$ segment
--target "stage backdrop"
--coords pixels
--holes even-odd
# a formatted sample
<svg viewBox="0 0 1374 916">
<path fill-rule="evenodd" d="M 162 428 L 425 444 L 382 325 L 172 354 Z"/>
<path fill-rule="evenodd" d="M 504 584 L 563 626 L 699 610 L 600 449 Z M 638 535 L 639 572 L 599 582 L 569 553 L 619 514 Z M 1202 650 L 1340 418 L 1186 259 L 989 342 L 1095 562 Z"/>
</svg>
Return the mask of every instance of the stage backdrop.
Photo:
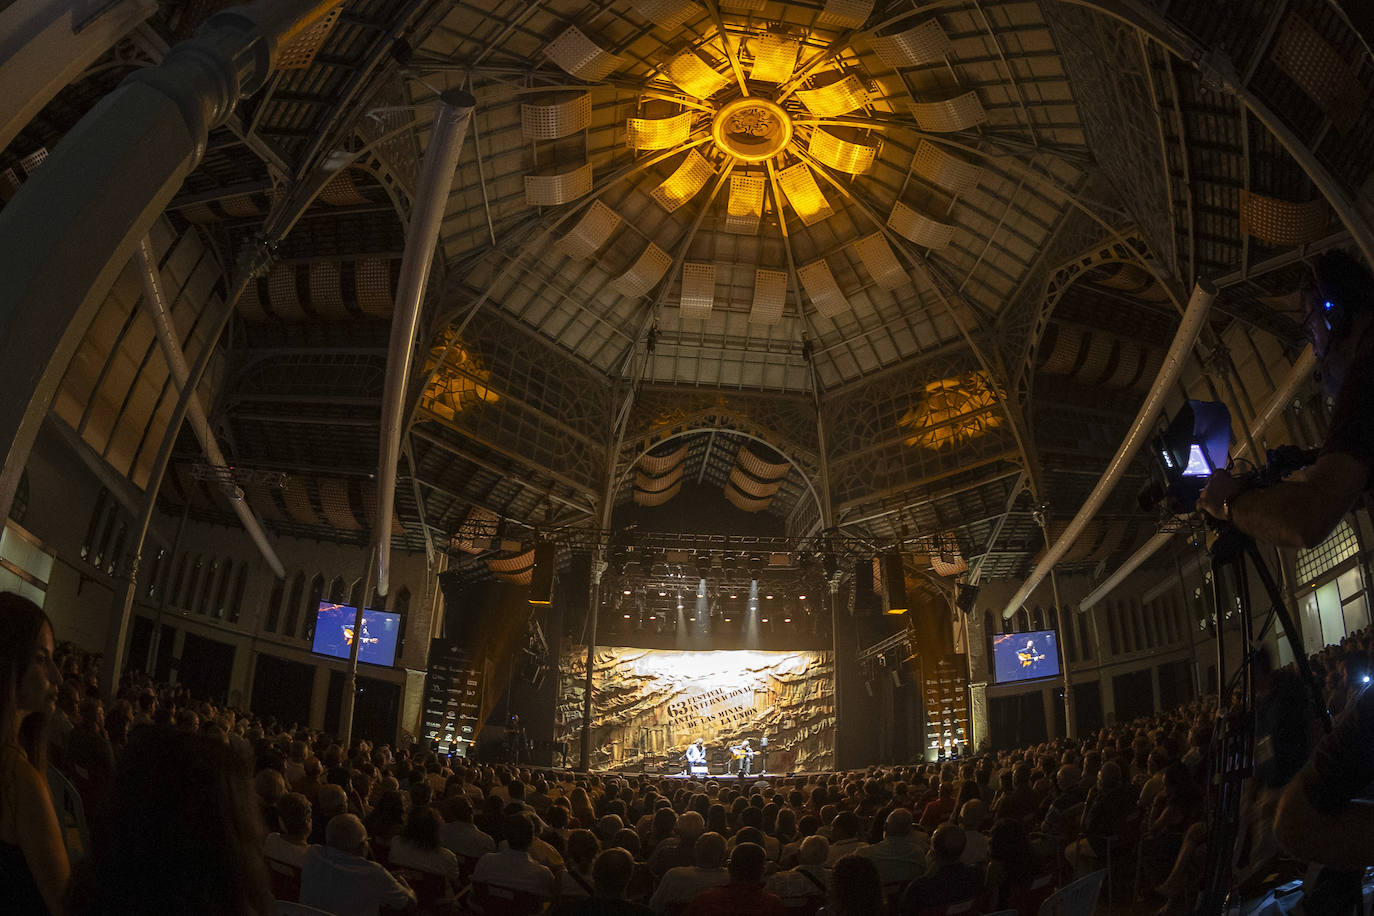
<svg viewBox="0 0 1374 916">
<path fill-rule="evenodd" d="M 724 773 L 728 746 L 748 737 L 757 750 L 765 736 L 769 740 L 764 764 L 769 772 L 830 769 L 834 760 L 834 672 L 830 653 L 810 651 L 714 651 L 696 652 L 607 647 L 596 651 L 591 764 L 592 768 L 679 772 L 686 746 L 699 736 L 706 743 L 711 774 Z M 556 722 L 557 740 L 568 742 L 570 761 L 576 761 L 580 745 L 586 649 L 574 646 L 565 650 L 560 669 L 559 707 Z"/>
</svg>

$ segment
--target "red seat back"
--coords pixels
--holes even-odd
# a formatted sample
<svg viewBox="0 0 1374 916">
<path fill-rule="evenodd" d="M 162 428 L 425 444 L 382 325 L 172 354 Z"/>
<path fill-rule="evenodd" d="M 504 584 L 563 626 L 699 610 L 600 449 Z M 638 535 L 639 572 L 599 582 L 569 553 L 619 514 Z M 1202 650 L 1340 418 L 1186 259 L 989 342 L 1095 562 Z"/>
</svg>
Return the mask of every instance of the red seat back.
<svg viewBox="0 0 1374 916">
<path fill-rule="evenodd" d="M 270 858 L 266 858 L 271 888 L 274 900 L 290 902 L 298 902 L 300 897 L 301 883 L 301 869 L 293 865 Z"/>
<path fill-rule="evenodd" d="M 526 891 L 498 886 L 481 882 L 473 882 L 473 898 L 485 916 L 533 916 L 540 913 L 547 901 L 543 896 Z"/>
<path fill-rule="evenodd" d="M 421 909 L 430 909 L 450 895 L 446 876 L 438 873 L 427 872 L 412 868 L 400 866 L 391 868 L 392 873 L 405 880 L 416 894 L 418 904 Z"/>
</svg>

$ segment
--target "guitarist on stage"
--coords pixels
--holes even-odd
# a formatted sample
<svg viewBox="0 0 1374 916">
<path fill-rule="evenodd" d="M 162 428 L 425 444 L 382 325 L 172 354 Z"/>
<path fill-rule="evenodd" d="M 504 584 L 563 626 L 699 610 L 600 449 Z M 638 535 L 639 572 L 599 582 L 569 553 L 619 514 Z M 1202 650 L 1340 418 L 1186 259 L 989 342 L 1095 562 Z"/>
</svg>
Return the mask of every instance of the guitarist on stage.
<svg viewBox="0 0 1374 916">
<path fill-rule="evenodd" d="M 736 773 L 742 777 L 749 774 L 752 760 L 756 752 L 750 747 L 749 739 L 745 738 L 740 744 L 730 747 L 732 766 L 736 767 Z"/>
</svg>

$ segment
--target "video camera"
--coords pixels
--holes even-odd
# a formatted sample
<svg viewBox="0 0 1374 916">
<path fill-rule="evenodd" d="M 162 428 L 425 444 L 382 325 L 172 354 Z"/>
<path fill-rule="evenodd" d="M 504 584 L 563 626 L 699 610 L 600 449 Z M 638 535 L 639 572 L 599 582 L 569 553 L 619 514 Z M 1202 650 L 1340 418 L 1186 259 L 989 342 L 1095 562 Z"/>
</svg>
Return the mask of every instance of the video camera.
<svg viewBox="0 0 1374 916">
<path fill-rule="evenodd" d="M 1137 497 L 1142 510 L 1150 511 L 1162 503 L 1174 515 L 1187 515 L 1195 510 L 1198 497 L 1215 471 L 1227 467 L 1231 440 L 1231 420 L 1228 408 L 1220 402 L 1189 400 L 1151 443 L 1164 481 L 1151 480 Z M 1234 477 L 1243 490 L 1271 486 L 1315 460 L 1318 451 L 1287 445 L 1268 450 L 1264 465 Z"/>
</svg>

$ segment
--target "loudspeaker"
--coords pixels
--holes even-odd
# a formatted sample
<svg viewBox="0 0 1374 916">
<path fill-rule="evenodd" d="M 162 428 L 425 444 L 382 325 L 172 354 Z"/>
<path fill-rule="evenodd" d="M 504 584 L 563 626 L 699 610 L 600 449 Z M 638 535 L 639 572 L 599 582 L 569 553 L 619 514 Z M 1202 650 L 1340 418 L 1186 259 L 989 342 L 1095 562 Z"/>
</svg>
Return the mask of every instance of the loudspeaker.
<svg viewBox="0 0 1374 916">
<path fill-rule="evenodd" d="M 972 613 L 974 609 L 977 597 L 979 593 L 979 587 L 975 585 L 963 584 L 956 585 L 956 605 L 961 612 L 968 613 Z"/>
<path fill-rule="evenodd" d="M 548 605 L 552 603 L 553 586 L 556 568 L 557 546 L 551 542 L 541 542 L 535 545 L 533 567 L 528 600 L 531 605 Z"/>
<path fill-rule="evenodd" d="M 884 554 L 882 561 L 882 587 L 883 609 L 885 614 L 893 615 L 905 613 L 909 610 L 906 589 L 904 566 L 902 554 L 897 550 L 891 550 Z"/>
<path fill-rule="evenodd" d="M 877 558 L 869 558 L 856 561 L 855 570 L 855 583 L 854 614 L 859 615 L 877 614 L 880 610 L 879 592 L 881 588 L 876 568 L 878 564 Z"/>
</svg>

